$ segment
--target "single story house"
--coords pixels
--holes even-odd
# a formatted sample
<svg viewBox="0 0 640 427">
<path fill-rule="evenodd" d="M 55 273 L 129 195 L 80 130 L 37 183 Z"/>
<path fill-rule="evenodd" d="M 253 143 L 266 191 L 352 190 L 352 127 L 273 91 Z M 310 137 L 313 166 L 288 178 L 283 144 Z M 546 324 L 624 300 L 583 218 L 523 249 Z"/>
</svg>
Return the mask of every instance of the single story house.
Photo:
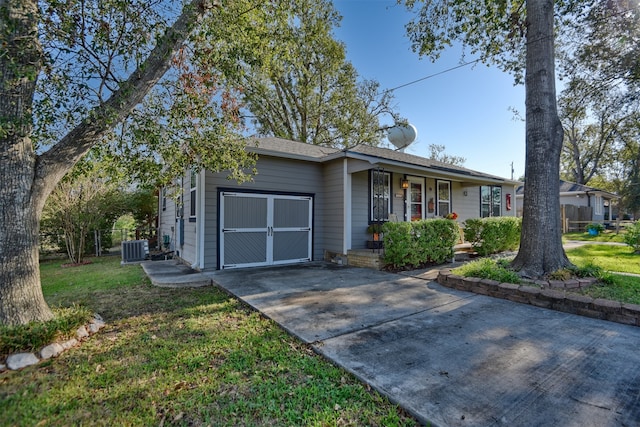
<svg viewBox="0 0 640 427">
<path fill-rule="evenodd" d="M 613 221 L 612 205 L 619 197 L 618 195 L 586 185 L 560 180 L 560 203 L 564 210 L 564 216 L 571 222 L 596 222 Z M 516 198 L 516 203 L 518 216 L 522 216 L 523 203 L 524 197 L 524 184 L 517 187 Z"/>
<path fill-rule="evenodd" d="M 470 218 L 490 216 L 515 216 L 515 205 L 510 205 L 518 182 L 390 149 L 361 145 L 343 149 L 329 148 L 275 138 L 262 138 L 246 147 L 257 154 L 257 173 L 251 182 L 240 184 L 228 180 L 225 173 L 215 173 L 205 170 L 185 174 L 173 189 L 162 189 L 159 210 L 159 235 L 164 244 L 186 263 L 199 270 L 220 269 L 304 262 L 339 257 L 346 260 L 349 252 L 366 249 L 370 237 L 367 233 L 368 224 L 387 221 L 407 221 L 440 217 L 456 212 L 458 223 Z"/>
</svg>

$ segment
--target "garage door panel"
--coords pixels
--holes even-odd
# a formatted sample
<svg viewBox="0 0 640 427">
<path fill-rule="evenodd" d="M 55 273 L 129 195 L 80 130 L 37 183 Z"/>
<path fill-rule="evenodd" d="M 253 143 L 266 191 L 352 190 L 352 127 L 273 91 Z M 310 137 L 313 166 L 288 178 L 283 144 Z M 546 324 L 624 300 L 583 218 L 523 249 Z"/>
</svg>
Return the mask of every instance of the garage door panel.
<svg viewBox="0 0 640 427">
<path fill-rule="evenodd" d="M 273 261 L 275 262 L 280 261 L 309 259 L 310 234 L 308 230 L 301 231 L 282 231 L 274 233 L 273 240 Z"/>
<path fill-rule="evenodd" d="M 224 251 L 224 264 L 234 265 L 241 264 L 245 264 L 262 263 L 266 262 L 267 246 L 267 232 L 235 232 L 233 233 L 227 233 L 224 240 L 225 244 Z"/>
<path fill-rule="evenodd" d="M 288 227 L 286 228 L 301 227 L 310 227 L 310 206 L 309 199 L 274 199 L 274 217 L 273 219 L 275 228 Z"/>
<path fill-rule="evenodd" d="M 268 201 L 264 198 L 234 196 L 232 197 L 225 197 L 224 204 L 224 228 L 267 228 L 267 217 Z"/>
</svg>

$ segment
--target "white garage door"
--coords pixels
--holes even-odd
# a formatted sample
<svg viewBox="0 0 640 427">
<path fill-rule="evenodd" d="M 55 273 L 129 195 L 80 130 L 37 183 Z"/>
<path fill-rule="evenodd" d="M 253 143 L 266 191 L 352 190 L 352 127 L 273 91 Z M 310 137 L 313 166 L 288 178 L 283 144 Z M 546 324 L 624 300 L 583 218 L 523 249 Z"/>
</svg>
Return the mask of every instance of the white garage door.
<svg viewBox="0 0 640 427">
<path fill-rule="evenodd" d="M 222 192 L 220 199 L 220 268 L 232 268 L 258 266 L 311 261 L 312 253 L 312 197 L 265 194 Z"/>
</svg>

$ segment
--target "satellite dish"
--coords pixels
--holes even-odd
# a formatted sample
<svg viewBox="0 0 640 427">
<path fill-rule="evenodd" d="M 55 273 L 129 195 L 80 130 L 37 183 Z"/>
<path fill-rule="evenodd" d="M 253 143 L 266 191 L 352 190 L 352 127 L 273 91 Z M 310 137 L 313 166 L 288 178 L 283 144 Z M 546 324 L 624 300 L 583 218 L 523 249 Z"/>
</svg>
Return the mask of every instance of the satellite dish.
<svg viewBox="0 0 640 427">
<path fill-rule="evenodd" d="M 398 150 L 402 150 L 414 142 L 417 137 L 417 131 L 416 127 L 411 124 L 404 124 L 391 127 L 392 128 L 387 129 L 387 138 Z"/>
</svg>

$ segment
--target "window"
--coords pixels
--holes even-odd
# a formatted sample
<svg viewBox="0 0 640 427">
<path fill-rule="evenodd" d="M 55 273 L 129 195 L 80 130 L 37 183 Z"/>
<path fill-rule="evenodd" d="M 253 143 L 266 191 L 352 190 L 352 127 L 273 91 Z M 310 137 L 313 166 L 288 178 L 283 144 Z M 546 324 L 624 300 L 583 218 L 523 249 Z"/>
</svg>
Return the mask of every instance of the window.
<svg viewBox="0 0 640 427">
<path fill-rule="evenodd" d="M 178 219 L 183 218 L 184 214 L 184 187 L 183 183 L 184 179 L 180 178 L 175 180 L 176 189 L 176 193 L 179 196 L 175 200 L 176 218 Z"/>
<path fill-rule="evenodd" d="M 190 219 L 196 217 L 196 205 L 197 183 L 197 172 L 192 170 L 190 178 L 190 216 L 189 214 Z"/>
<path fill-rule="evenodd" d="M 603 208 L 604 204 L 603 201 L 602 196 L 598 195 L 595 195 L 595 201 L 594 206 L 595 214 L 598 215 L 602 215 L 603 213 Z"/>
<path fill-rule="evenodd" d="M 370 221 L 386 221 L 389 219 L 390 207 L 390 173 L 375 170 L 371 172 L 371 204 Z"/>
<path fill-rule="evenodd" d="M 501 216 L 502 187 L 498 186 L 480 186 L 481 196 L 481 217 L 496 217 Z"/>
<path fill-rule="evenodd" d="M 166 187 L 163 187 L 161 193 L 162 210 L 165 211 L 166 211 L 167 203 L 167 194 Z"/>
<path fill-rule="evenodd" d="M 450 213 L 451 213 L 451 200 L 450 181 L 437 181 L 437 210 L 436 214 L 442 217 L 444 217 Z"/>
</svg>

